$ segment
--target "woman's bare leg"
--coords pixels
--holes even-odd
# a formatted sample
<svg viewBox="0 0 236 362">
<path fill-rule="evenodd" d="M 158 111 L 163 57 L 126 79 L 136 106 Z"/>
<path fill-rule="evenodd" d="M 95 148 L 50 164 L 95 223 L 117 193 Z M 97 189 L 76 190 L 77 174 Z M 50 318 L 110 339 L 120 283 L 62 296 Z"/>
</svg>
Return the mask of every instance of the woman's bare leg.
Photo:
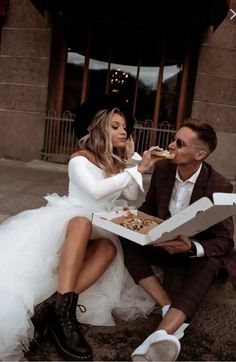
<svg viewBox="0 0 236 362">
<path fill-rule="evenodd" d="M 98 239 L 90 241 L 87 249 L 86 258 L 81 271 L 80 272 L 77 277 L 77 282 L 76 286 L 75 291 L 79 294 L 84 291 L 96 282 L 103 274 L 117 254 L 117 250 L 114 244 L 110 240 L 100 238 L 102 239 Z"/>
<path fill-rule="evenodd" d="M 80 273 L 85 259 L 86 251 L 91 234 L 91 222 L 87 219 L 83 217 L 75 217 L 69 221 L 67 229 L 67 234 L 61 252 L 60 262 L 59 269 L 59 282 L 58 291 L 62 294 L 74 291 L 78 276 Z"/>
<path fill-rule="evenodd" d="M 62 294 L 75 291 L 79 294 L 90 286 L 101 277 L 104 272 L 116 255 L 117 251 L 115 245 L 110 240 L 102 238 L 90 241 L 91 231 L 91 222 L 87 219 L 83 217 L 75 217 L 69 221 L 68 225 L 66 238 L 62 248 L 59 269 L 59 284 L 58 291 Z"/>
</svg>

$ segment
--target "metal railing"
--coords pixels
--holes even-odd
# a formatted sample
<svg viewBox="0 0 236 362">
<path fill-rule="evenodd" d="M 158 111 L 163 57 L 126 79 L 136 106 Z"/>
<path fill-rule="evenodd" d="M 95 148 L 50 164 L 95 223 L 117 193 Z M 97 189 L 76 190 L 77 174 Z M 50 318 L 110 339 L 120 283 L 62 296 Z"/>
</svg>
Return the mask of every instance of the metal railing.
<svg viewBox="0 0 236 362">
<path fill-rule="evenodd" d="M 41 158 L 48 161 L 55 162 L 63 163 L 67 163 L 70 155 L 77 150 L 77 138 L 76 140 L 73 124 L 74 120 L 74 116 L 71 112 L 67 111 L 63 113 L 62 118 L 56 117 L 56 112 L 51 109 L 45 119 L 44 144 L 43 149 L 41 152 Z"/>
<path fill-rule="evenodd" d="M 50 162 L 67 163 L 69 158 L 72 153 L 77 151 L 77 138 L 76 140 L 73 124 L 74 120 L 74 116 L 71 112 L 67 111 L 63 113 L 62 118 L 56 117 L 56 114 L 53 110 L 48 112 L 48 114 L 45 119 L 44 145 L 41 154 L 41 158 Z M 166 122 L 160 124 L 159 128 L 152 128 L 152 120 L 148 120 L 141 124 L 138 123 L 134 125 L 133 137 L 135 144 L 135 150 L 142 155 L 143 151 L 156 144 L 165 150 L 173 138 L 173 134 L 175 134 L 175 129 Z"/>
<path fill-rule="evenodd" d="M 159 125 L 159 128 L 152 128 L 152 122 L 149 120 L 144 122 L 144 125 L 139 124 L 135 124 L 134 127 L 133 136 L 135 144 L 135 149 L 138 153 L 142 154 L 144 150 L 146 150 L 150 147 L 156 145 L 165 149 L 166 149 L 173 139 L 173 135 L 176 133 L 175 129 L 166 122 Z"/>
</svg>

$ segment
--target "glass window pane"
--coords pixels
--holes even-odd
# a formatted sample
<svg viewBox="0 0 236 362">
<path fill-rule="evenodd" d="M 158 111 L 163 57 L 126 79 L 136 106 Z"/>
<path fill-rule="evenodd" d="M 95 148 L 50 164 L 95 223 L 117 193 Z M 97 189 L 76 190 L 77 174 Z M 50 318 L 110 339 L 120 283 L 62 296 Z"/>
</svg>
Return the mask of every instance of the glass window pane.
<svg viewBox="0 0 236 362">
<path fill-rule="evenodd" d="M 98 60 L 91 58 L 90 57 L 89 66 L 89 74 L 87 86 L 88 86 L 87 93 L 87 97 L 91 98 L 91 97 L 95 96 L 99 93 L 100 94 L 105 94 L 106 90 L 106 86 L 108 69 L 108 62 Z"/>
<path fill-rule="evenodd" d="M 119 93 L 122 98 L 133 107 L 133 103 L 136 78 L 137 71 L 137 67 L 135 66 L 125 65 L 113 63 L 111 65 L 110 72 L 110 76 L 109 93 Z"/>
<path fill-rule="evenodd" d="M 161 104 L 160 108 L 159 123 L 163 122 L 167 122 L 172 125 L 174 125 L 176 121 L 178 108 L 178 104 L 180 87 L 182 75 L 182 66 L 175 64 L 177 65 L 166 66 L 164 67 L 162 87 Z"/>
<path fill-rule="evenodd" d="M 65 79 L 64 94 L 63 106 L 63 110 L 70 110 L 72 113 L 80 100 L 81 96 L 81 92 L 83 72 L 84 64 L 85 57 L 79 53 L 68 51 L 67 60 Z"/>
<path fill-rule="evenodd" d="M 159 67 L 146 67 L 142 66 L 140 69 L 138 84 L 138 90 L 136 108 L 135 116 L 138 121 L 138 123 L 142 123 L 148 120 L 152 121 L 154 109 L 156 94 L 156 90 L 157 82 L 159 74 Z"/>
<path fill-rule="evenodd" d="M 182 66 L 180 65 L 174 65 L 170 66 L 165 66 L 164 69 L 163 76 L 162 91 L 165 92 L 178 93 L 180 85 L 180 80 L 182 73 Z"/>
</svg>

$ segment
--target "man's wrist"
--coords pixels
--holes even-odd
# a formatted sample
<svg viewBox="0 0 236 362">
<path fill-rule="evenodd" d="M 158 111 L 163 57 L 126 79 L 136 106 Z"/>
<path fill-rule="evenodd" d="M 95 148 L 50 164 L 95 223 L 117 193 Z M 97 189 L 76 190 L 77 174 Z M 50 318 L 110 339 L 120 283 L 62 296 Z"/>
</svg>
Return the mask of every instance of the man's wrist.
<svg viewBox="0 0 236 362">
<path fill-rule="evenodd" d="M 186 253 L 187 256 L 189 257 L 193 257 L 197 256 L 197 248 L 194 242 L 192 240 L 191 242 L 191 247 Z"/>
</svg>

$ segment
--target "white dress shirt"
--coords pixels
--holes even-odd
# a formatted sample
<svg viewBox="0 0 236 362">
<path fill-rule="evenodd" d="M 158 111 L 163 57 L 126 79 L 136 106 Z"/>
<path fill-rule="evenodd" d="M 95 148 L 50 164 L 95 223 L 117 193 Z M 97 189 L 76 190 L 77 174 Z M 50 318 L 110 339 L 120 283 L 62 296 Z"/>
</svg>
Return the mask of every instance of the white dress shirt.
<svg viewBox="0 0 236 362">
<path fill-rule="evenodd" d="M 184 181 L 182 180 L 181 179 L 177 168 L 176 173 L 176 175 L 175 182 L 172 193 L 169 205 L 169 211 L 171 215 L 172 216 L 189 206 L 192 193 L 195 183 L 198 177 L 201 170 L 202 164 L 201 164 L 197 171 L 188 179 Z M 195 240 L 191 239 L 194 244 L 196 245 L 197 251 L 197 255 L 195 256 L 199 257 L 204 256 L 204 250 L 201 244 Z"/>
</svg>

